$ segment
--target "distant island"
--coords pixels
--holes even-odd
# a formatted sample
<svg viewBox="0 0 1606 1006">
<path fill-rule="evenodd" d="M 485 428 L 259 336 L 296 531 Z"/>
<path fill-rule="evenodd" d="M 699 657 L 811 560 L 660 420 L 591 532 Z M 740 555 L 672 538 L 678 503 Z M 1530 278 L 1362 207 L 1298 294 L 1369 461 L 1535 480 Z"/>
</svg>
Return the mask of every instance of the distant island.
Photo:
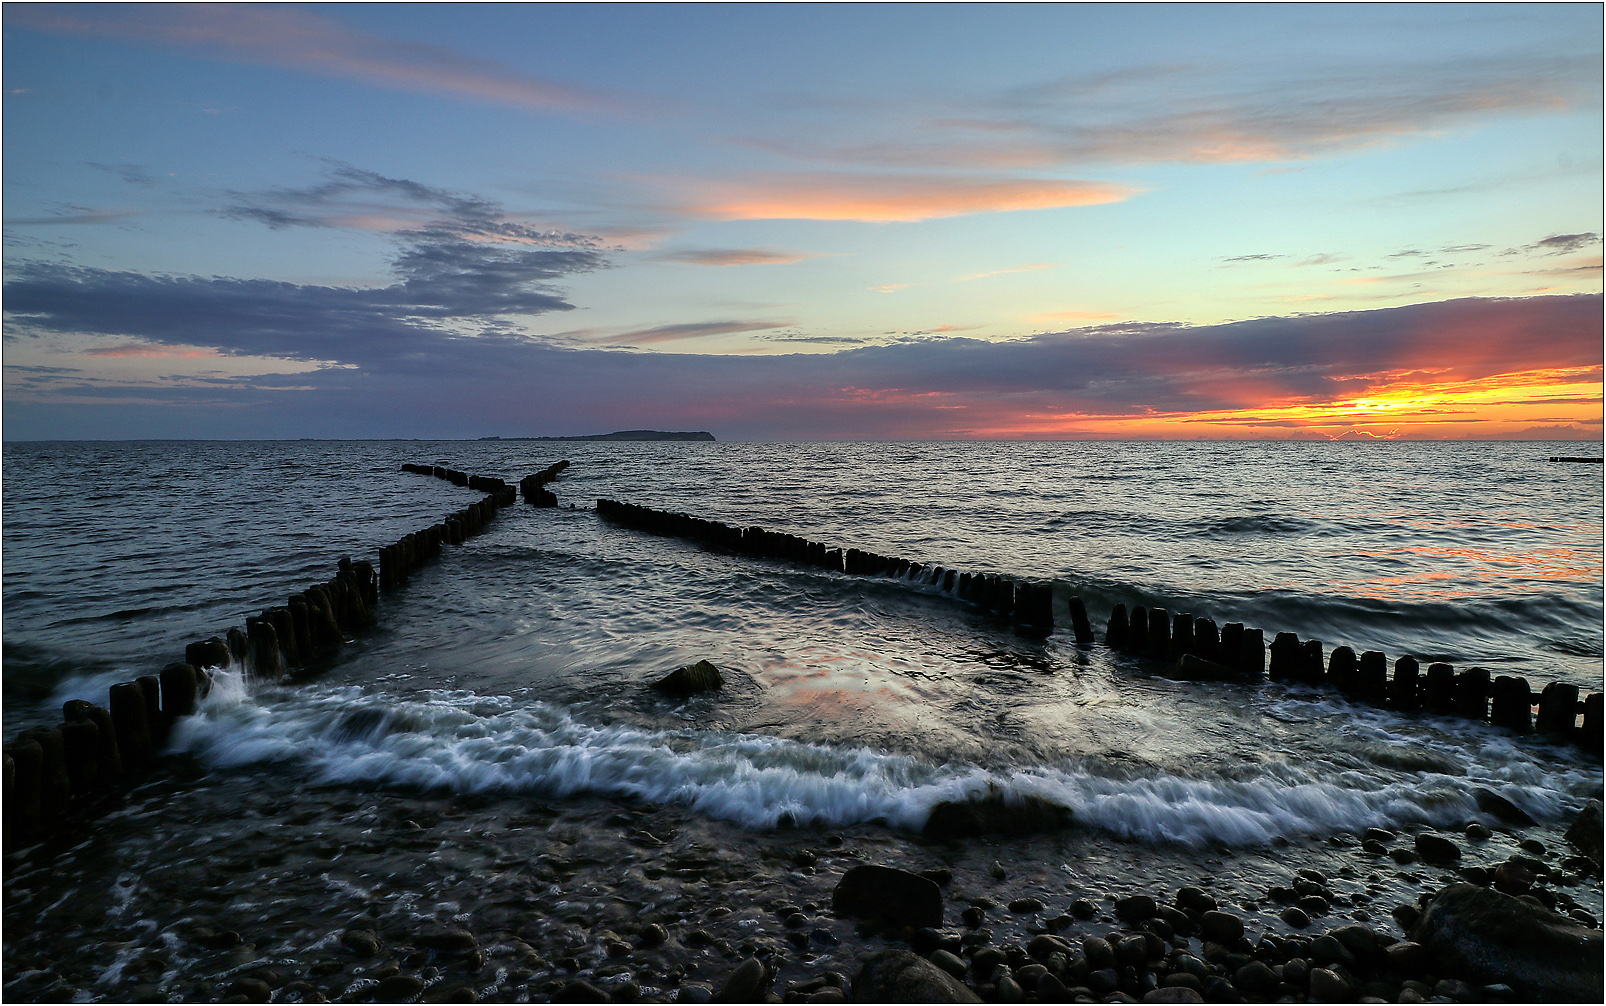
<svg viewBox="0 0 1606 1006">
<path fill-rule="evenodd" d="M 709 432 L 671 432 L 648 430 L 630 430 L 597 435 L 544 437 L 483 437 L 478 439 L 488 441 L 618 441 L 651 442 L 655 441 L 716 442 L 716 438 Z"/>
</svg>

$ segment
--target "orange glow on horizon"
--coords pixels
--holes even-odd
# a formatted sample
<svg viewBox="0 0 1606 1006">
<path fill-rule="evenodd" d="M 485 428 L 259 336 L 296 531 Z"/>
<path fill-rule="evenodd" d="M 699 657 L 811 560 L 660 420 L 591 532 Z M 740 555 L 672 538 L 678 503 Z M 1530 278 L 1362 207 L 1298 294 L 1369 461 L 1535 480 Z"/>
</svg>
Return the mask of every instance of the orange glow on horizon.
<svg viewBox="0 0 1606 1006">
<path fill-rule="evenodd" d="M 944 410 L 944 436 L 972 439 L 1134 438 L 1139 439 L 1407 439 L 1532 438 L 1535 430 L 1566 434 L 1555 439 L 1599 439 L 1602 427 L 1601 367 L 1538 370 L 1467 381 L 1381 383 L 1359 397 L 1324 402 L 1264 400 L 1261 404 L 1222 410 L 1128 414 L 1023 407 L 1015 411 L 1003 402 L 946 392 L 855 388 L 840 388 L 836 400 L 843 403 L 911 406 L 923 410 Z M 1235 384 L 1236 392 L 1270 390 L 1251 381 Z"/>
</svg>

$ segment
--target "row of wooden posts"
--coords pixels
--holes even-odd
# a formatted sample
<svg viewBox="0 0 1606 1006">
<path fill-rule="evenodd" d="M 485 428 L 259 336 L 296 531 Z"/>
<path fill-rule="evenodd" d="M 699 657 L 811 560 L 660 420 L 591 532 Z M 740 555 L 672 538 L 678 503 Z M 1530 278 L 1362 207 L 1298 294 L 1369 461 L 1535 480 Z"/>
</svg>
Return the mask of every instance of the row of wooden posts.
<svg viewBox="0 0 1606 1006">
<path fill-rule="evenodd" d="M 514 487 L 499 478 L 469 475 L 461 471 L 438 466 L 431 466 L 407 463 L 401 466 L 404 471 L 434 476 L 459 486 L 482 491 L 496 498 L 500 506 L 514 500 Z M 566 459 L 523 478 L 518 485 L 518 491 L 529 504 L 544 507 L 554 507 L 558 505 L 555 495 L 544 487 L 558 477 L 570 464 Z"/>
<path fill-rule="evenodd" d="M 280 679 L 289 669 L 319 667 L 335 657 L 348 638 L 372 626 L 380 591 L 394 589 L 445 544 L 455 544 L 486 527 L 499 508 L 515 501 L 514 489 L 501 480 L 450 472 L 441 476 L 462 486 L 486 492 L 485 498 L 379 549 L 379 570 L 370 562 L 341 558 L 336 576 L 289 597 L 286 603 L 245 618 L 245 626 L 186 646 L 184 661 L 167 664 L 159 673 L 112 685 L 105 708 L 80 699 L 65 703 L 61 725 L 29 729 L 3 747 L 4 844 L 29 838 L 144 777 L 164 748 L 176 720 L 194 713 L 213 686 L 213 671 L 237 667 L 259 679 Z M 562 462 L 534 475 L 536 489 L 553 480 L 568 462 Z M 404 470 L 435 474 L 448 470 L 404 464 Z"/>
<path fill-rule="evenodd" d="M 667 536 L 684 537 L 745 555 L 798 562 L 834 572 L 872 576 L 881 575 L 926 585 L 954 595 L 1008 620 L 1017 633 L 1048 636 L 1054 624 L 1051 584 L 992 574 L 975 574 L 933 564 L 920 563 L 852 548 L 837 548 L 789 534 L 747 527 L 606 499 L 597 500 L 597 514 L 622 525 Z M 1079 642 L 1092 643 L 1092 632 L 1079 599 L 1073 599 L 1070 614 Z"/>
<path fill-rule="evenodd" d="M 1141 656 L 1176 661 L 1175 677 L 1225 679 L 1244 676 L 1257 679 L 1264 671 L 1274 680 L 1335 689 L 1348 700 L 1412 714 L 1424 712 L 1451 714 L 1494 724 L 1521 734 L 1536 733 L 1576 743 L 1599 754 L 1602 742 L 1602 695 L 1594 692 L 1581 700 L 1578 686 L 1554 681 L 1534 693 L 1525 677 L 1494 675 L 1479 666 L 1458 671 L 1450 663 L 1431 662 L 1424 673 L 1416 657 L 1405 655 L 1394 661 L 1392 678 L 1386 654 L 1372 649 L 1359 654 L 1343 644 L 1326 653 L 1320 639 L 1301 640 L 1294 632 L 1279 632 L 1267 650 L 1261 630 L 1229 622 L 1218 629 L 1213 619 L 1137 605 L 1129 613 L 1123 603 L 1114 607 L 1106 632 L 1106 645 Z"/>
<path fill-rule="evenodd" d="M 1533 733 L 1574 742 L 1598 755 L 1602 747 L 1602 693 L 1591 693 L 1581 700 L 1577 685 L 1553 681 L 1536 694 L 1523 676 L 1492 676 L 1486 669 L 1474 667 L 1457 672 L 1452 665 L 1435 661 L 1422 673 L 1418 659 L 1406 655 L 1395 661 L 1392 681 L 1384 653 L 1337 646 L 1324 661 L 1323 642 L 1283 631 L 1271 642 L 1269 672 L 1271 679 L 1333 688 L 1349 700 L 1402 711 L 1454 714 L 1500 726 L 1521 734 Z M 1008 619 L 1021 634 L 1047 635 L 1053 628 L 1052 586 L 1048 583 L 1020 580 L 997 574 L 975 574 L 850 548 L 833 547 L 797 536 L 610 500 L 597 500 L 597 512 L 612 521 L 652 533 L 688 538 L 740 554 L 797 562 L 847 574 L 888 576 L 934 587 Z M 1218 626 L 1213 618 L 1159 608 L 1116 604 L 1106 624 L 1104 643 L 1113 649 L 1169 663 L 1166 675 L 1187 680 L 1257 680 L 1268 673 L 1268 649 L 1262 629 L 1231 622 Z M 1066 610 L 1078 646 L 1091 646 L 1095 640 L 1082 599 L 1072 595 Z"/>
</svg>

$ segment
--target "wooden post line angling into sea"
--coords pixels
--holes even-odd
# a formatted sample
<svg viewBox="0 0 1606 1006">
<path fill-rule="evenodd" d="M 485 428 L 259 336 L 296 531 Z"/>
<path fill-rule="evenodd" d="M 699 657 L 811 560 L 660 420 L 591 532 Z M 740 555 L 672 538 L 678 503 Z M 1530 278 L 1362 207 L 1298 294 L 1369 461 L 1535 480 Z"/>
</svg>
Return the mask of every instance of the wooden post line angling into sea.
<svg viewBox="0 0 1606 1006">
<path fill-rule="evenodd" d="M 213 672 L 237 668 L 257 679 L 280 679 L 290 668 L 313 669 L 332 661 L 348 638 L 372 626 L 380 591 L 394 590 L 445 544 L 457 544 L 486 527 L 499 509 L 516 501 L 515 491 L 503 481 L 437 467 L 403 464 L 403 470 L 436 476 L 487 494 L 483 499 L 378 550 L 379 565 L 341 557 L 336 576 L 289 597 L 286 603 L 245 618 L 245 626 L 187 645 L 183 662 L 170 663 L 158 673 L 111 686 L 105 708 L 78 699 L 65 703 L 59 726 L 27 730 L 3 747 L 4 845 L 9 846 L 92 810 L 109 796 L 137 782 L 153 767 L 178 719 L 193 714 L 213 686 Z M 520 485 L 532 506 L 557 506 L 555 495 L 543 488 L 569 464 L 562 461 L 522 480 Z"/>
<path fill-rule="evenodd" d="M 1269 646 L 1271 679 L 1336 689 L 1345 699 L 1414 714 L 1424 712 L 1452 714 L 1529 734 L 1572 742 L 1600 756 L 1603 742 L 1602 693 L 1591 693 L 1580 702 L 1578 686 L 1555 681 L 1533 694 L 1526 678 L 1502 675 L 1491 679 L 1488 670 L 1474 667 L 1457 673 L 1450 664 L 1434 662 L 1422 676 L 1416 657 L 1399 657 L 1390 682 L 1385 653 L 1338 646 L 1324 667 L 1322 642 L 1282 631 Z M 1049 636 L 1053 626 L 1052 585 L 995 574 L 974 574 L 848 548 L 832 547 L 796 536 L 599 498 L 596 512 L 617 523 L 656 534 L 687 538 L 736 553 L 795 562 L 845 574 L 889 577 L 932 587 L 1011 620 L 1016 631 L 1025 635 Z M 1116 604 L 1105 627 L 1105 645 L 1139 657 L 1173 662 L 1164 676 L 1193 681 L 1255 681 L 1268 671 L 1264 630 L 1233 622 L 1219 626 L 1211 617 Z M 1078 647 L 1095 643 L 1083 600 L 1072 594 L 1066 606 Z"/>
</svg>

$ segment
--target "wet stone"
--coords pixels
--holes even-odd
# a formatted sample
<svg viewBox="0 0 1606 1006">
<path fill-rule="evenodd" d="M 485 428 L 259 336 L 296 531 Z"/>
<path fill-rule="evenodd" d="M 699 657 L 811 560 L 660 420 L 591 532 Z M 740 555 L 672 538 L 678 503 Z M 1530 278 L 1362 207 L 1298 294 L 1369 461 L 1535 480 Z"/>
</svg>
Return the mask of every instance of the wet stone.
<svg viewBox="0 0 1606 1006">
<path fill-rule="evenodd" d="M 1302 909 L 1296 906 L 1291 906 L 1283 910 L 1280 916 L 1283 922 L 1291 927 L 1301 929 L 1310 925 L 1311 920 L 1308 914 Z"/>
<path fill-rule="evenodd" d="M 341 944 L 355 955 L 359 957 L 371 957 L 379 953 L 382 946 L 381 942 L 377 934 L 369 930 L 347 930 L 340 937 Z"/>
<path fill-rule="evenodd" d="M 1007 907 L 1010 912 L 1018 914 L 1028 914 L 1042 911 L 1046 907 L 1042 901 L 1034 897 L 1027 897 L 1015 898 L 1009 902 Z"/>
<path fill-rule="evenodd" d="M 1329 1002 L 1345 1002 L 1352 1001 L 1352 988 L 1337 972 L 1324 968 L 1318 968 L 1311 971 L 1310 980 L 1310 995 L 1313 1000 Z"/>
<path fill-rule="evenodd" d="M 1188 886 L 1178 890 L 1175 899 L 1176 905 L 1180 908 L 1201 913 L 1217 909 L 1216 899 L 1197 887 Z"/>
<path fill-rule="evenodd" d="M 1219 911 L 1208 911 L 1203 914 L 1200 921 L 1201 931 L 1206 938 L 1224 944 L 1235 943 L 1244 937 L 1244 926 L 1241 919 L 1228 913 Z"/>
<path fill-rule="evenodd" d="M 1431 862 L 1445 862 L 1457 860 L 1461 855 L 1461 849 L 1453 842 L 1436 834 L 1422 833 L 1415 838 L 1415 850 L 1422 858 Z"/>
<path fill-rule="evenodd" d="M 1136 922 L 1153 917 L 1157 913 L 1158 907 L 1153 898 L 1146 895 L 1135 895 L 1117 901 L 1115 907 L 1118 914 L 1121 918 L 1130 922 Z"/>
</svg>

